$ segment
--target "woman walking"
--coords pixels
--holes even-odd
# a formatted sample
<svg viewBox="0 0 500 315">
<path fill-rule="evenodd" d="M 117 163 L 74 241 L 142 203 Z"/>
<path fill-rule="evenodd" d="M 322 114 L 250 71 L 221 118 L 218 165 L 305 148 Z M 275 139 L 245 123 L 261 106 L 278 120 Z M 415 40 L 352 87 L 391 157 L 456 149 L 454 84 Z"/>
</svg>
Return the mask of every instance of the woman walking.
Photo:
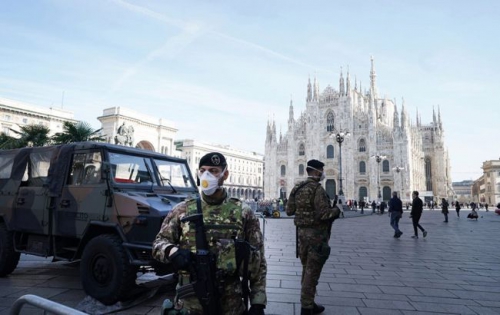
<svg viewBox="0 0 500 315">
<path fill-rule="evenodd" d="M 461 210 L 460 204 L 457 200 L 455 203 L 455 206 L 458 219 L 460 216 L 460 208 Z"/>
</svg>

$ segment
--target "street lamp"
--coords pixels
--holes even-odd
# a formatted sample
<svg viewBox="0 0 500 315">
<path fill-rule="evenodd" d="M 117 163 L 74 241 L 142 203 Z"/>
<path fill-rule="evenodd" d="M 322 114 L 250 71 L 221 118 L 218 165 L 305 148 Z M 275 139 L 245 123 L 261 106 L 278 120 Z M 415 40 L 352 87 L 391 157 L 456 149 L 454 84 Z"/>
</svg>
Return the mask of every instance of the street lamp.
<svg viewBox="0 0 500 315">
<path fill-rule="evenodd" d="M 331 136 L 335 137 L 336 142 L 339 144 L 339 199 L 341 199 L 341 195 L 343 198 L 344 192 L 343 194 L 342 175 L 342 144 L 346 138 L 350 136 L 350 133 L 347 131 L 340 131 L 336 133 L 332 131 Z M 345 201 L 344 199 L 343 202 Z"/>
<path fill-rule="evenodd" d="M 380 162 L 386 158 L 386 156 L 377 154 L 378 155 L 373 155 L 372 158 L 375 158 L 375 162 L 376 160 L 378 167 L 377 165 L 378 173 L 378 184 L 377 182 L 378 188 L 378 201 L 381 201 L 382 195 L 381 197 L 380 182 Z"/>
<path fill-rule="evenodd" d="M 400 194 L 402 198 L 402 200 L 404 200 L 403 189 L 404 191 L 402 175 L 402 171 L 405 170 L 403 167 L 397 166 L 392 169 L 402 176 L 400 176 L 401 183 Z"/>
</svg>

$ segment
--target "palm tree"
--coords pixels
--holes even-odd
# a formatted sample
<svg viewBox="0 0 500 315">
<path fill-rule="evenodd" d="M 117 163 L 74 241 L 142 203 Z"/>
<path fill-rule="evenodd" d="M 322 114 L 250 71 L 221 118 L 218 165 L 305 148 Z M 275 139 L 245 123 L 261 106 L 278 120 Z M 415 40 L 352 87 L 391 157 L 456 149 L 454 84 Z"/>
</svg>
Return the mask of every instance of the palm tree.
<svg viewBox="0 0 500 315">
<path fill-rule="evenodd" d="M 49 136 L 50 130 L 47 126 L 33 124 L 31 125 L 21 126 L 19 131 L 12 129 L 9 130 L 19 136 L 18 138 L 5 135 L 5 136 L 2 140 L 7 140 L 1 144 L 5 145 L 5 149 L 8 148 L 12 149 L 15 148 L 20 148 L 28 146 L 44 146 L 50 144 L 50 138 Z"/>
<path fill-rule="evenodd" d="M 2 132 L 0 135 L 0 150 L 11 149 L 12 149 L 16 148 L 15 144 L 16 144 L 17 139 Z"/>
<path fill-rule="evenodd" d="M 106 139 L 102 137 L 98 134 L 102 129 L 95 130 L 86 122 L 80 121 L 76 123 L 66 121 L 63 124 L 63 132 L 56 133 L 52 138 L 55 144 L 63 144 L 75 142 L 92 141 L 105 141 Z"/>
</svg>

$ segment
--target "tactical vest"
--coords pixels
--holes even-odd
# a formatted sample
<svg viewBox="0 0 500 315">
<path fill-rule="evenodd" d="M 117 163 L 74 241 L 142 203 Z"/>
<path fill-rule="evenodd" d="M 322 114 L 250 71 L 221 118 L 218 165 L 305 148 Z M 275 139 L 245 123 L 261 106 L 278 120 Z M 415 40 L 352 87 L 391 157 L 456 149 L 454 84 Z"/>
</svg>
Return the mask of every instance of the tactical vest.
<svg viewBox="0 0 500 315">
<path fill-rule="evenodd" d="M 236 257 L 235 240 L 244 238 L 243 232 L 242 209 L 241 200 L 230 198 L 218 205 L 210 205 L 202 201 L 203 219 L 209 249 L 217 258 L 217 269 L 223 271 L 228 276 L 234 275 L 237 270 Z M 196 241 L 194 224 L 184 224 L 180 242 L 183 248 L 189 248 L 194 254 L 196 251 Z M 187 208 L 187 216 L 199 213 L 197 212 L 196 200 L 190 200 L 186 202 Z"/>
<path fill-rule="evenodd" d="M 316 191 L 321 184 L 315 181 L 306 181 L 308 182 L 303 182 L 297 185 L 294 192 L 295 196 L 295 204 L 296 210 L 295 217 L 294 221 L 296 226 L 301 227 L 310 227 L 315 225 L 315 221 L 314 214 L 315 214 L 314 203 Z"/>
</svg>

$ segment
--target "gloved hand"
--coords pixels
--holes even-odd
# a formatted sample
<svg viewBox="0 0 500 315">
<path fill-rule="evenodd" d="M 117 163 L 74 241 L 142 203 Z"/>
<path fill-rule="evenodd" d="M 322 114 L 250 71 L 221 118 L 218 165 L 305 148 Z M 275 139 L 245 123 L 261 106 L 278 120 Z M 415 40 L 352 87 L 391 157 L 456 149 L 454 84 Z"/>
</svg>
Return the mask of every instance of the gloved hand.
<svg viewBox="0 0 500 315">
<path fill-rule="evenodd" d="M 265 315 L 264 311 L 265 307 L 265 305 L 259 304 L 253 304 L 247 314 L 250 315 Z"/>
<path fill-rule="evenodd" d="M 184 270 L 188 271 L 191 263 L 193 254 L 190 250 L 180 248 L 168 258 L 169 260 L 177 270 Z"/>
</svg>

